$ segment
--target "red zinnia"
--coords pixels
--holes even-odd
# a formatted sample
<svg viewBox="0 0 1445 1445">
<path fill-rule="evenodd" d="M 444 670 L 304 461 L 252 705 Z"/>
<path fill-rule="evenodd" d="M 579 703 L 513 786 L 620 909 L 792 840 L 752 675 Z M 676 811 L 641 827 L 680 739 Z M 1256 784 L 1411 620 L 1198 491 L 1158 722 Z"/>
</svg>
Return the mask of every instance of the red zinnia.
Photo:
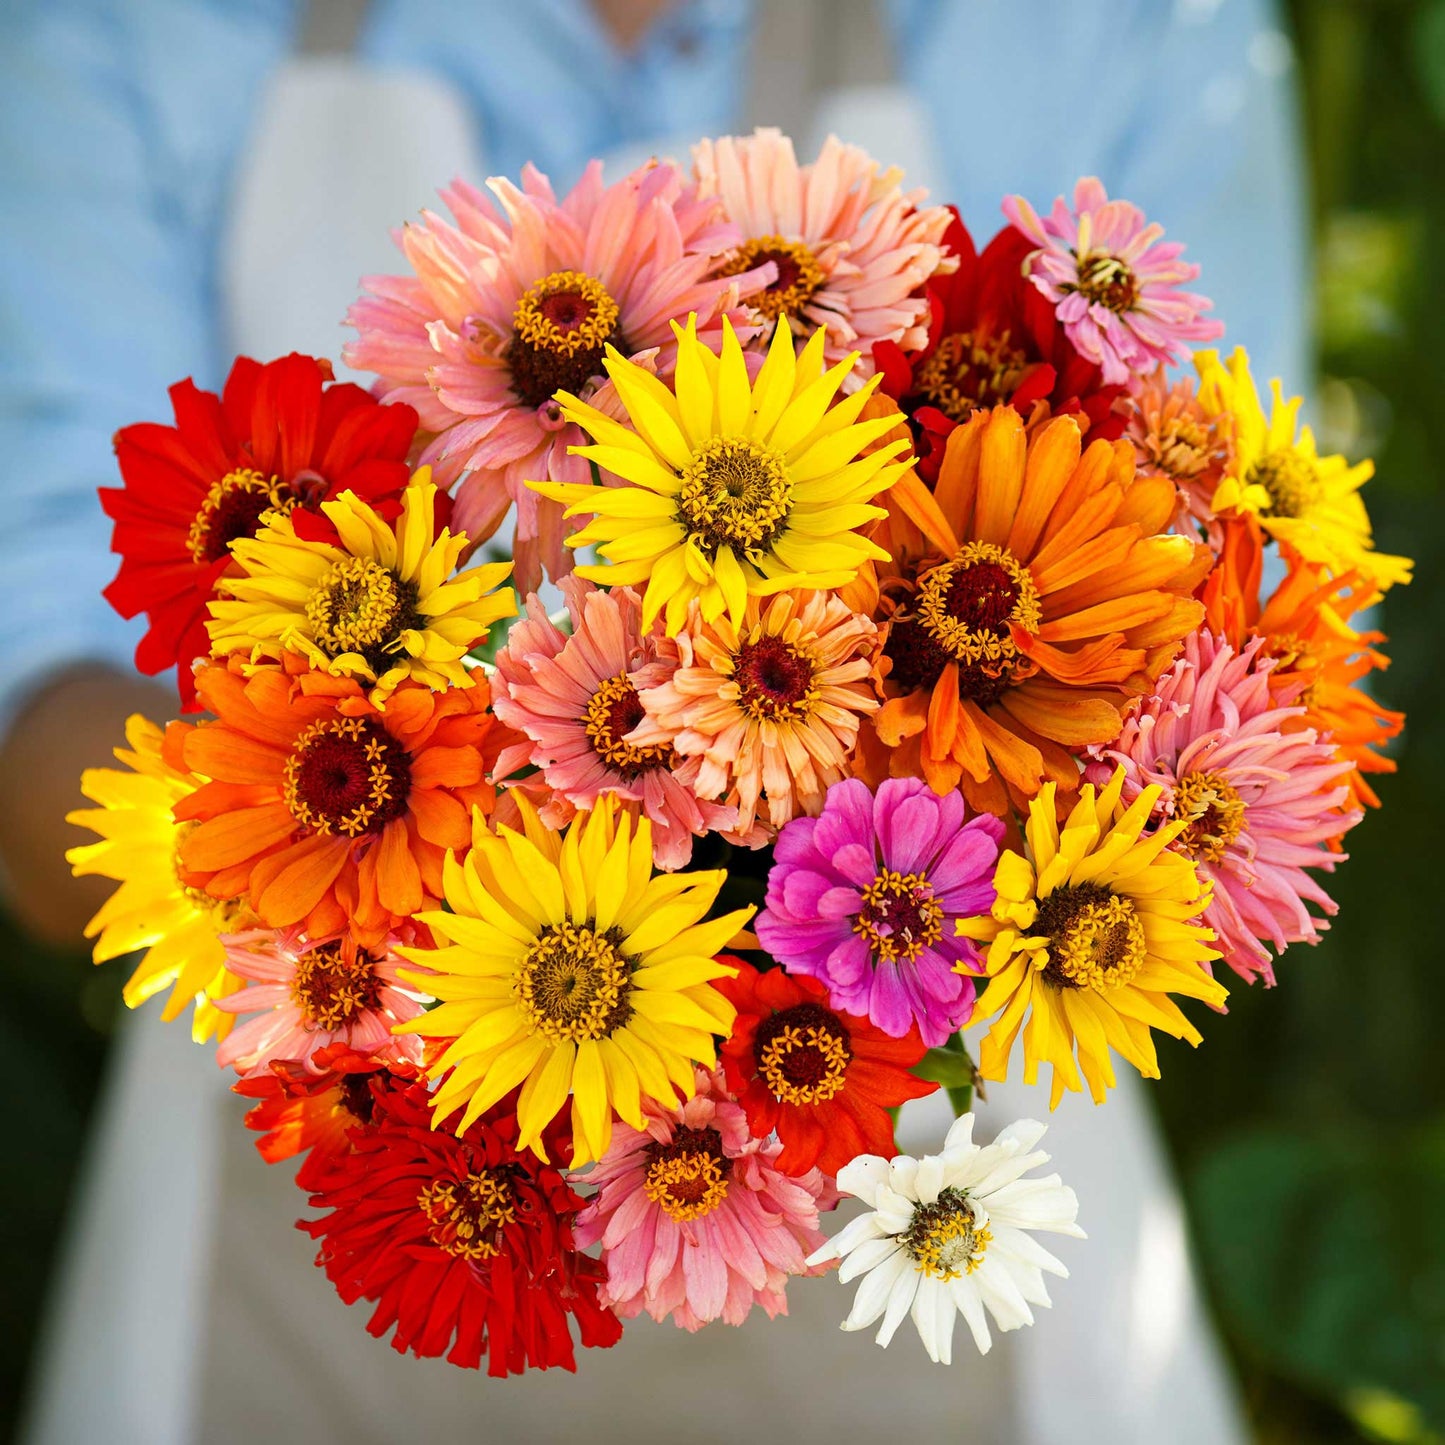
<svg viewBox="0 0 1445 1445">
<path fill-rule="evenodd" d="M 960 258 L 956 272 L 934 275 L 927 288 L 932 312 L 926 347 L 907 354 L 894 342 L 877 343 L 873 354 L 884 392 L 895 398 L 914 423 L 920 472 L 929 483 L 935 480 L 949 433 L 976 411 L 1007 402 L 1027 418 L 1034 403 L 1046 400 L 1053 415 L 1072 413 L 1087 419 L 1088 440 L 1121 436 L 1126 419 L 1111 412 L 1124 387 L 1103 384 L 1101 369 L 1081 356 L 1069 342 L 1051 304 L 1023 274 L 1023 262 L 1034 244 L 1013 226 L 1001 230 L 979 254 L 957 211 L 944 239 L 945 247 Z"/>
<path fill-rule="evenodd" d="M 169 389 L 177 424 L 141 423 L 122 428 L 114 439 L 124 487 L 99 489 L 102 506 L 114 522 L 112 550 L 121 555 L 121 568 L 103 595 L 124 618 L 146 613 L 150 624 L 136 651 L 136 666 L 151 675 L 177 664 L 183 705 L 190 711 L 196 702 L 189 663 L 211 651 L 205 625 L 207 603 L 231 562 L 230 542 L 255 533 L 262 514 L 273 507 L 295 512 L 297 533 L 317 540 L 335 536 L 319 505 L 349 489 L 389 517 L 399 513 L 418 416 L 409 405 L 382 405 L 357 385 L 332 383 L 330 362 L 294 353 L 264 365 L 245 357 L 236 359 L 220 397 L 185 380 Z"/>
<path fill-rule="evenodd" d="M 503 1099 L 458 1137 L 445 1128 L 433 1129 L 428 1091 L 421 1083 L 373 1092 L 372 1125 L 353 1134 L 351 1152 L 341 1155 L 310 1204 L 329 1213 L 299 1226 L 321 1242 L 317 1260 L 347 1305 L 363 1298 L 377 1303 L 367 1329 L 379 1338 L 391 1330 L 394 1349 L 477 1369 L 486 1351 L 490 1376 L 556 1366 L 576 1370 L 570 1320 L 575 1320 L 582 1346 L 610 1346 L 620 1337 L 621 1323 L 596 1297 L 606 1270 L 573 1245 L 573 1220 L 585 1203 L 556 1168 L 542 1163 L 532 1151 L 517 1152 L 516 1093 Z M 551 1127 L 544 1142 L 551 1159 L 566 1157 L 566 1128 Z"/>
<path fill-rule="evenodd" d="M 916 1026 L 901 1038 L 890 1038 L 865 1018 L 830 1009 L 827 988 L 815 978 L 788 974 L 781 968 L 760 972 L 737 958 L 724 960 L 740 969 L 736 978 L 717 980 L 715 985 L 738 1009 L 732 1036 L 720 1048 L 727 1085 L 739 1098 L 755 1138 L 776 1131 L 783 1147 L 775 1166 L 796 1177 L 816 1166 L 831 1177 L 861 1153 L 891 1158 L 897 1153 L 889 1108 L 933 1092 L 938 1086 L 909 1072 L 926 1051 Z"/>
<path fill-rule="evenodd" d="M 255 1147 L 270 1165 L 303 1154 L 307 1155 L 296 1176 L 296 1183 L 309 1192 L 322 1187 L 330 1164 L 349 1150 L 351 1130 L 371 1123 L 374 1111 L 373 1078 L 384 1085 L 393 1077 L 406 1083 L 416 1077 L 417 1070 L 407 1063 L 388 1064 L 338 1043 L 319 1050 L 312 1060 L 319 1073 L 293 1060 L 273 1060 L 269 1072 L 241 1080 L 232 1086 L 235 1093 L 259 1101 L 245 1115 L 245 1125 L 260 1134 Z"/>
</svg>

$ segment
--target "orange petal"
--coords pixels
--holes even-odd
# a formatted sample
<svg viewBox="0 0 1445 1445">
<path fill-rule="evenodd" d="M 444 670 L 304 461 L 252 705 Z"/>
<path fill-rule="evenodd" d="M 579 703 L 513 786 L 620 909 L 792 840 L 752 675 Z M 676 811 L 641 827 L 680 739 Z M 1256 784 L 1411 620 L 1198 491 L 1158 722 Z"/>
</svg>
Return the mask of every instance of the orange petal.
<svg viewBox="0 0 1445 1445">
<path fill-rule="evenodd" d="M 1034 439 L 1029 447 L 1022 494 L 1006 543 L 1008 549 L 1017 558 L 1024 559 L 1032 555 L 1055 504 L 1062 494 L 1079 463 L 1081 440 L 1077 423 L 1070 416 L 1053 419 Z"/>
<path fill-rule="evenodd" d="M 296 820 L 282 804 L 274 802 L 262 806 L 235 810 L 200 822 L 182 837 L 179 852 L 183 866 L 194 872 L 212 872 L 259 856 L 293 836 L 297 828 Z"/>
<path fill-rule="evenodd" d="M 990 756 L 1004 778 L 1030 797 L 1038 791 L 1043 763 L 1038 749 L 1020 739 L 1011 731 L 971 702 L 963 702 L 963 709 L 980 733 Z"/>
<path fill-rule="evenodd" d="M 372 856 L 376 857 L 376 892 L 381 905 L 400 918 L 408 916 L 421 908 L 423 891 L 420 871 L 410 849 L 410 840 L 405 820 L 397 818 L 385 825 L 379 845 L 373 848 L 365 861 L 369 862 Z"/>
<path fill-rule="evenodd" d="M 311 912 L 322 898 L 347 860 L 351 844 L 347 839 L 324 834 L 307 838 L 258 864 L 252 875 L 251 901 L 256 913 L 271 927 L 284 927 L 299 922 Z"/>
<path fill-rule="evenodd" d="M 1042 738 L 1073 747 L 1082 747 L 1110 742 L 1118 733 L 1121 725 L 1120 709 L 1106 699 L 1056 688 L 1047 688 L 1031 681 L 1006 693 L 999 703 L 1010 715 Z"/>
<path fill-rule="evenodd" d="M 979 540 L 1001 545 L 1005 543 L 1017 513 L 1024 483 L 1027 441 L 1022 418 L 1010 407 L 998 407 L 989 417 L 980 441 L 977 499 L 972 536 Z"/>
<path fill-rule="evenodd" d="M 1046 622 L 1038 629 L 1037 638 L 1047 642 L 1063 642 L 1097 637 L 1108 632 L 1138 626 L 1168 614 L 1178 599 L 1164 592 L 1148 592 L 1110 600 Z"/>
<path fill-rule="evenodd" d="M 950 520 L 955 536 L 971 536 L 975 500 L 977 493 L 981 435 L 988 418 L 988 413 L 978 411 L 949 435 L 934 491 L 935 498 L 944 516 Z"/>
</svg>

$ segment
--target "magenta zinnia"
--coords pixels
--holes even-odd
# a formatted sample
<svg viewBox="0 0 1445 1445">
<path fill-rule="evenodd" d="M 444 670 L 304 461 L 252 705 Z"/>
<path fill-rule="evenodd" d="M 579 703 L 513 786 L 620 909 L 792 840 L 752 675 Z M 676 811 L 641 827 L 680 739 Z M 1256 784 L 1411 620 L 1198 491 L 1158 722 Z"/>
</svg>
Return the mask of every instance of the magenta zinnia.
<svg viewBox="0 0 1445 1445">
<path fill-rule="evenodd" d="M 1327 846 L 1362 818 L 1349 804 L 1349 762 L 1311 728 L 1296 730 L 1305 708 L 1291 705 L 1300 689 L 1270 690 L 1271 661 L 1260 653 L 1264 639 L 1252 638 L 1240 652 L 1206 632 L 1191 634 L 1177 663 L 1162 677 L 1153 694 L 1134 705 L 1115 744 L 1096 753 L 1104 761 L 1091 765 L 1088 776 L 1102 784 L 1119 763 L 1125 770 L 1123 801 L 1128 806 L 1151 784 L 1163 788 L 1154 811 L 1157 819 L 1189 820 L 1170 847 L 1194 860 L 1200 879 L 1214 886 L 1201 920 L 1215 931 L 1224 960 L 1239 976 L 1275 982 L 1269 943 L 1279 953 L 1291 942 L 1317 943 L 1328 922 L 1311 914 L 1309 904 L 1332 916 L 1338 908 L 1306 869 L 1330 871 L 1346 856 Z"/>
<path fill-rule="evenodd" d="M 546 177 L 528 166 L 520 189 L 502 177 L 487 182 L 497 203 L 461 180 L 441 193 L 457 224 L 429 212 L 400 234 L 414 277 L 370 276 L 348 319 L 361 335 L 344 350 L 348 365 L 379 374 L 383 398 L 411 402 L 432 438 L 420 457 L 444 487 L 467 474 L 457 494 L 453 525 L 475 541 L 488 539 L 516 503 L 515 576 L 524 593 L 539 585 L 543 566 L 552 578 L 570 570 L 560 506 L 523 487 L 526 480 L 588 481 L 587 462 L 568 451 L 586 440 L 551 398 L 559 388 L 586 398 L 603 378 L 602 357 L 608 343 L 629 357 L 661 348 L 654 363 L 666 365 L 675 346 L 668 322 L 696 312 L 701 333 L 716 334 L 721 310 L 758 277 L 714 278 L 715 258 L 736 246 L 739 232 L 721 222 L 716 200 L 701 201 L 675 166 L 646 165 L 610 187 L 603 184 L 601 162 L 592 162 L 575 188 L 558 202 Z"/>
</svg>

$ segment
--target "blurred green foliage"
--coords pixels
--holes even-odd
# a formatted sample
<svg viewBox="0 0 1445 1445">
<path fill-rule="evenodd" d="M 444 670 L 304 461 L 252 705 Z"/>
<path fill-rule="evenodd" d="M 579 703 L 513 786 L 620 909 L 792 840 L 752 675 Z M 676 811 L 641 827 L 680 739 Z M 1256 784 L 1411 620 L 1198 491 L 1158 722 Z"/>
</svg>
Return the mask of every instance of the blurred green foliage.
<svg viewBox="0 0 1445 1445">
<path fill-rule="evenodd" d="M 1379 1441 L 1416 1445 L 1445 1440 L 1445 1074 L 1439 1033 L 1445 1024 L 1445 964 L 1433 932 L 1435 900 L 1445 897 L 1439 820 L 1445 817 L 1445 677 L 1439 635 L 1445 620 L 1445 290 L 1445 92 L 1445 0 L 1294 0 L 1290 7 L 1312 185 L 1320 377 L 1311 391 L 1323 445 L 1376 459 L 1379 473 L 1366 492 L 1381 548 L 1418 557 L 1418 579 L 1383 608 L 1394 666 L 1380 684 L 1388 703 L 1411 714 L 1398 754 L 1403 772 L 1379 784 L 1386 808 L 1354 832 L 1351 859 L 1331 884 L 1342 911 L 1322 946 L 1286 958 L 1277 990 L 1238 988 L 1201 1050 L 1167 1049 L 1157 1097 L 1183 1178 L 1208 1287 L 1261 1443 Z M 8 1434 L 61 1219 L 94 1097 L 124 973 L 31 949 L 0 924 L 8 996 L 0 1036 L 14 1078 L 44 1081 L 10 1117 L 7 1202 L 0 1242 L 7 1306 L 0 1323 L 0 1435 Z"/>
<path fill-rule="evenodd" d="M 1443 895 L 1438 847 L 1445 788 L 1445 680 L 1439 640 L 1445 607 L 1445 296 L 1438 262 L 1445 244 L 1445 0 L 1294 0 L 1291 11 L 1312 181 L 1319 372 L 1311 393 L 1324 447 L 1376 458 L 1378 475 L 1365 491 L 1381 548 L 1417 557 L 1417 581 L 1388 598 L 1381 621 L 1394 662 L 1378 689 L 1410 719 L 1396 752 L 1402 771 L 1379 785 L 1385 810 L 1366 819 L 1350 838 L 1352 858 L 1329 884 L 1341 910 L 1322 946 L 1285 957 L 1277 990 L 1235 988 L 1229 1010 L 1199 1051 L 1170 1050 L 1157 1094 L 1183 1175 L 1205 1275 L 1261 1441 L 1445 1441 L 1445 1070 L 1439 1068 L 1445 987 L 1432 903 Z"/>
</svg>

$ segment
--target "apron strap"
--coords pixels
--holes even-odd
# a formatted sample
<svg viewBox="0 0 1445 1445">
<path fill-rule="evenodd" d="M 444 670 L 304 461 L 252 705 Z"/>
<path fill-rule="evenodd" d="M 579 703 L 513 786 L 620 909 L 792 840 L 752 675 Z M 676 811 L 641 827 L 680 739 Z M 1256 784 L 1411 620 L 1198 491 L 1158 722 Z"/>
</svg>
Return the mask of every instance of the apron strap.
<svg viewBox="0 0 1445 1445">
<path fill-rule="evenodd" d="M 310 57 L 335 56 L 350 56 L 355 53 L 368 6 L 368 0 L 303 0 L 303 14 L 295 48 L 297 54 Z"/>
<path fill-rule="evenodd" d="M 823 93 L 831 90 L 887 86 L 896 79 L 896 64 L 891 37 L 884 22 L 882 0 L 755 0 L 752 48 L 744 113 L 745 131 L 759 125 L 776 125 L 800 142 L 809 134 Z"/>
</svg>

